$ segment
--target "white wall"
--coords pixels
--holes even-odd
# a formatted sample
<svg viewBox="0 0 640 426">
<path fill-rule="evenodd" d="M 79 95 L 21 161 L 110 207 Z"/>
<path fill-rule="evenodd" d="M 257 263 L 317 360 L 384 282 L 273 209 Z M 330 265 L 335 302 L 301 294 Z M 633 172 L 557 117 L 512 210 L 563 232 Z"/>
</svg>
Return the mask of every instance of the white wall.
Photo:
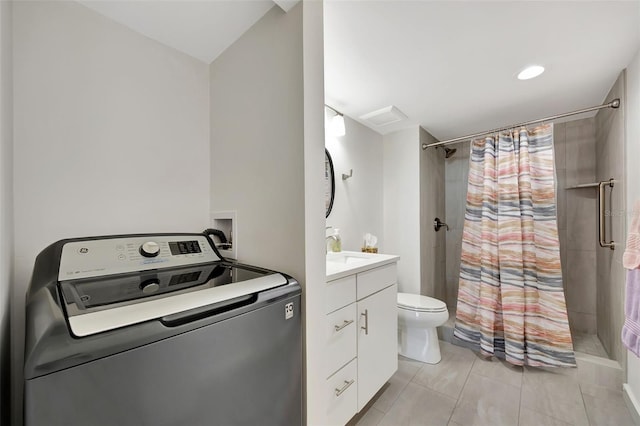
<svg viewBox="0 0 640 426">
<path fill-rule="evenodd" d="M 627 194 L 626 205 L 629 212 L 627 216 L 627 230 L 631 222 L 630 212 L 635 202 L 640 199 L 640 186 L 634 183 L 640 182 L 640 170 L 637 165 L 637 161 L 640 156 L 640 120 L 637 119 L 640 115 L 640 50 L 627 68 L 626 81 L 626 151 L 625 155 L 626 161 L 626 182 Z M 626 395 L 636 404 L 640 401 L 640 361 L 633 353 L 627 352 L 627 382 L 625 386 Z M 640 405 L 636 405 L 635 409 L 637 415 L 640 410 Z"/>
<path fill-rule="evenodd" d="M 307 424 L 323 424 L 325 402 L 322 352 L 324 329 L 324 297 L 325 265 L 323 242 L 324 208 L 323 189 L 324 145 L 323 122 L 323 79 L 322 2 L 299 2 L 287 14 L 275 6 L 210 65 L 211 171 L 211 211 L 235 211 L 238 231 L 234 238 L 239 261 L 262 266 L 288 273 L 298 280 L 303 287 L 305 320 L 306 410 Z"/>
<path fill-rule="evenodd" d="M 9 424 L 10 396 L 10 312 L 9 308 L 10 292 L 13 257 L 13 169 L 12 165 L 13 149 L 13 142 L 12 70 L 11 9 L 12 3 L 8 1 L 0 1 L 0 8 L 0 424 Z"/>
<path fill-rule="evenodd" d="M 384 251 L 383 230 L 383 152 L 382 135 L 345 116 L 345 135 L 341 137 L 335 137 L 327 135 L 325 145 L 331 156 L 334 164 L 335 178 L 335 195 L 333 209 L 326 221 L 326 225 L 340 229 L 343 250 L 360 251 L 363 245 L 363 235 L 368 232 L 378 237 L 378 247 Z M 353 169 L 353 176 L 346 180 L 342 180 L 342 174 L 349 174 L 349 169 Z M 331 234 L 333 230 L 327 230 L 327 235 Z"/>
<path fill-rule="evenodd" d="M 35 257 L 46 245 L 65 237 L 139 232 L 200 231 L 208 225 L 209 197 L 209 82 L 207 65 L 138 34 L 74 2 L 29 2 L 14 3 L 14 116 L 15 266 L 14 295 L 12 302 L 13 356 L 15 376 L 14 398 L 21 396 L 24 305 L 24 297 Z"/>
<path fill-rule="evenodd" d="M 299 279 L 304 276 L 304 177 L 302 9 L 301 5 L 286 13 L 275 6 L 210 65 L 211 135 L 211 211 L 236 211 L 238 235 L 234 236 L 239 261 L 286 272 Z"/>
<path fill-rule="evenodd" d="M 420 243 L 420 160 L 421 151 L 419 135 L 419 127 L 416 127 L 388 134 L 383 137 L 383 188 L 384 252 L 399 255 L 400 259 L 398 266 L 398 291 L 421 294 Z"/>
<path fill-rule="evenodd" d="M 304 129 L 305 232 L 305 271 L 303 295 L 304 295 L 305 331 L 306 425 L 326 425 L 326 387 L 324 373 L 324 351 L 326 327 L 325 316 L 325 287 L 326 265 L 324 251 L 324 151 L 324 49 L 323 26 L 323 1 L 304 1 L 303 8 Z"/>
</svg>

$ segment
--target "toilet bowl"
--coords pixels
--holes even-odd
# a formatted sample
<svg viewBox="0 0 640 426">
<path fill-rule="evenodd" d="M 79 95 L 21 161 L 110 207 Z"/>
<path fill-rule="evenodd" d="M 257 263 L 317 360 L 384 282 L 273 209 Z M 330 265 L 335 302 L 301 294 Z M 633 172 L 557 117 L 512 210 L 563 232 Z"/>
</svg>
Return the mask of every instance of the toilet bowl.
<svg viewBox="0 0 640 426">
<path fill-rule="evenodd" d="M 447 320 L 449 316 L 446 304 L 438 299 L 416 294 L 398 293 L 397 297 L 398 319 L 398 352 L 402 356 L 430 364 L 437 364 L 441 359 L 440 350 L 436 327 L 443 325 Z"/>
</svg>

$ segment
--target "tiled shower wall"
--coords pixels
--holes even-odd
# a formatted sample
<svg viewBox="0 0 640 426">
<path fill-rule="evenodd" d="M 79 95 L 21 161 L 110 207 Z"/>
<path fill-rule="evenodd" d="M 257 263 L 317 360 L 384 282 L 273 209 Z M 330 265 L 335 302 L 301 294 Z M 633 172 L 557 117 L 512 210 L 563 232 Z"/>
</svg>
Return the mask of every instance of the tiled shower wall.
<svg viewBox="0 0 640 426">
<path fill-rule="evenodd" d="M 583 183 L 591 183 L 595 181 L 595 118 L 588 118 L 554 125 L 554 135 L 556 154 L 556 168 L 558 183 L 558 224 L 567 308 L 572 331 L 592 334 L 596 332 L 596 247 L 597 241 L 596 190 L 592 188 L 569 190 L 565 188 Z M 445 199 L 446 221 L 451 228 L 446 237 L 446 271 L 447 303 L 450 308 L 455 308 L 457 297 L 461 245 L 466 199 L 469 153 L 469 142 L 455 146 L 458 150 L 452 158 L 445 160 Z"/>
<path fill-rule="evenodd" d="M 445 260 L 446 233 L 444 227 L 436 233 L 433 227 L 433 221 L 437 217 L 446 222 L 445 217 L 445 167 L 444 150 L 440 149 L 421 150 L 420 165 L 420 193 L 421 203 L 420 210 L 421 246 L 421 294 L 434 297 L 440 300 L 446 301 Z M 438 142 L 435 138 L 426 131 L 420 127 L 420 144 Z"/>
<path fill-rule="evenodd" d="M 621 99 L 621 107 L 617 109 L 604 109 L 599 111 L 595 118 L 596 130 L 596 180 L 603 181 L 613 178 L 617 181 L 612 189 L 606 188 L 606 216 L 605 220 L 607 239 L 619 243 L 615 250 L 597 247 L 597 297 L 596 302 L 598 319 L 597 334 L 611 358 L 619 361 L 621 365 L 626 365 L 626 352 L 622 344 L 620 336 L 624 320 L 624 291 L 626 274 L 622 264 L 625 236 L 625 155 L 625 72 L 623 70 L 604 102 L 609 102 L 616 98 Z"/>
<path fill-rule="evenodd" d="M 455 310 L 457 298 L 459 272 L 460 264 L 462 235 L 466 203 L 466 193 L 469 167 L 470 143 L 465 142 L 454 146 L 457 150 L 455 154 L 448 159 L 444 159 L 445 165 L 445 212 L 446 216 L 443 220 L 449 224 L 450 229 L 446 235 L 446 302 L 451 313 Z"/>
<path fill-rule="evenodd" d="M 597 234 L 597 188 L 566 189 L 577 185 L 595 183 L 595 118 L 587 118 L 554 125 L 554 136 L 557 183 L 558 223 L 564 286 L 569 320 L 572 332 L 596 334 L 596 256 Z"/>
</svg>

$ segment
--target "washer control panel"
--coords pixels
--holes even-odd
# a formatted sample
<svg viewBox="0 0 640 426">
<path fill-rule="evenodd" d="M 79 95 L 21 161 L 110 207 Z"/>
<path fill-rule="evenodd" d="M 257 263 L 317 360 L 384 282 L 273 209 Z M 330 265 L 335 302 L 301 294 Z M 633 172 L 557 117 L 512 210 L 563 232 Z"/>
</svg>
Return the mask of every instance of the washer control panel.
<svg viewBox="0 0 640 426">
<path fill-rule="evenodd" d="M 63 246 L 58 277 L 60 281 L 111 275 L 115 274 L 190 265 L 221 260 L 214 252 L 205 236 L 197 235 L 148 235 L 146 236 L 100 239 L 68 242 Z"/>
</svg>

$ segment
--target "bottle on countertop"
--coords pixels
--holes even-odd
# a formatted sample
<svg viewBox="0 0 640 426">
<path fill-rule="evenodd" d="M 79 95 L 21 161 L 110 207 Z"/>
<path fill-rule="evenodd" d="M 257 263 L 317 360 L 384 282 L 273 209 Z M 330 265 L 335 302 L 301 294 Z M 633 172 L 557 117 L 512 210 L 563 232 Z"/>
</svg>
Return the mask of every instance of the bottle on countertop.
<svg viewBox="0 0 640 426">
<path fill-rule="evenodd" d="M 333 236 L 335 240 L 333 242 L 331 246 L 331 250 L 334 252 L 341 252 L 341 238 L 339 234 L 339 229 L 335 227 Z"/>
</svg>

